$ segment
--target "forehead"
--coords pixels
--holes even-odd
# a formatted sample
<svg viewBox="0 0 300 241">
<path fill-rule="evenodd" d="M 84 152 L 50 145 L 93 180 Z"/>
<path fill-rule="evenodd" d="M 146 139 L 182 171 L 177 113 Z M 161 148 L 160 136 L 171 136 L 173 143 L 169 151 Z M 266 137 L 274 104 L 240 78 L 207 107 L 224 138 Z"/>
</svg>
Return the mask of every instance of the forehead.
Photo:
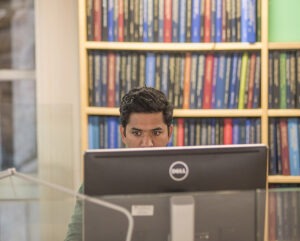
<svg viewBox="0 0 300 241">
<path fill-rule="evenodd" d="M 158 112 L 156 113 L 132 113 L 129 118 L 128 126 L 131 127 L 133 127 L 141 129 L 152 129 L 154 128 L 166 126 L 163 119 L 163 114 L 162 112 Z"/>
</svg>

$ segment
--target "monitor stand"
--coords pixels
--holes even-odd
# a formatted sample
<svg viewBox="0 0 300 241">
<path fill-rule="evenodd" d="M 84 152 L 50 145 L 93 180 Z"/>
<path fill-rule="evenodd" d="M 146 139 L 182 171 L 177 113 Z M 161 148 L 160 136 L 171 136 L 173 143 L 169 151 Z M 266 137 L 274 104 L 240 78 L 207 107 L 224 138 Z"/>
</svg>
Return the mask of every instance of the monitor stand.
<svg viewBox="0 0 300 241">
<path fill-rule="evenodd" d="M 171 228 L 170 227 L 171 232 L 170 237 L 171 237 L 170 241 L 194 241 L 194 218 L 195 202 L 193 197 L 188 195 L 183 195 L 181 196 L 173 196 L 170 198 L 170 202 Z"/>
</svg>

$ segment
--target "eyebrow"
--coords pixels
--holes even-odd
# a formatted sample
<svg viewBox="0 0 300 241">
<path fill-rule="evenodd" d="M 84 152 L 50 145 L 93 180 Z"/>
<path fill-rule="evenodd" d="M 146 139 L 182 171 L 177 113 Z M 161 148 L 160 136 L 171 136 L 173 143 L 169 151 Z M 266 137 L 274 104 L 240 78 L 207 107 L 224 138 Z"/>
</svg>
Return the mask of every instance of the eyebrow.
<svg viewBox="0 0 300 241">
<path fill-rule="evenodd" d="M 132 127 L 131 130 L 138 131 L 145 131 L 145 130 L 134 127 Z M 155 128 L 151 129 L 151 131 L 153 131 L 164 130 L 160 127 Z"/>
</svg>

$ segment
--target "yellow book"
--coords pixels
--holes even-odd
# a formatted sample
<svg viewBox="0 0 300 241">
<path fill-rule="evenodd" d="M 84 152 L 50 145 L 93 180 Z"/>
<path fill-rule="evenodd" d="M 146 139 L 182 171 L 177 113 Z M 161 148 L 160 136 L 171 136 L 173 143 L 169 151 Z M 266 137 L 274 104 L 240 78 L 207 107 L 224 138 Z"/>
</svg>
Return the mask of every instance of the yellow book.
<svg viewBox="0 0 300 241">
<path fill-rule="evenodd" d="M 248 58 L 248 53 L 246 52 L 244 52 L 242 58 L 241 74 L 240 81 L 239 94 L 238 105 L 238 109 L 243 109 L 244 107 L 244 100 L 246 84 L 247 72 Z"/>
</svg>

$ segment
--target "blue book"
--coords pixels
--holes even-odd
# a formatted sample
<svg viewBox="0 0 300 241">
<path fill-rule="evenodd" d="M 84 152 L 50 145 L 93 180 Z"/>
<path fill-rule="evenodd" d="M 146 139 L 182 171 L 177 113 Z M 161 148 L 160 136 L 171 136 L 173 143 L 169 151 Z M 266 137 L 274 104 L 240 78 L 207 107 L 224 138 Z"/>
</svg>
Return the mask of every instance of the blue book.
<svg viewBox="0 0 300 241">
<path fill-rule="evenodd" d="M 217 80 L 218 70 L 219 72 L 218 67 L 219 66 L 218 63 L 219 55 L 217 54 L 215 54 L 214 57 L 213 75 L 212 84 L 212 94 L 211 107 L 214 108 L 215 108 L 216 104 L 216 88 Z"/>
<path fill-rule="evenodd" d="M 105 53 L 101 54 L 101 75 L 102 73 L 101 80 L 101 105 L 103 106 L 107 106 L 107 79 L 108 74 L 107 67 L 108 66 L 107 61 L 107 54 Z"/>
<path fill-rule="evenodd" d="M 228 54 L 227 53 L 226 60 L 226 66 L 225 79 L 224 102 L 224 108 L 228 108 L 229 99 L 230 83 L 231 75 L 232 55 Z"/>
<path fill-rule="evenodd" d="M 186 42 L 186 1 L 181 0 L 179 3 L 179 10 L 180 8 L 179 15 L 179 42 Z"/>
<path fill-rule="evenodd" d="M 146 86 L 155 88 L 155 54 L 151 52 L 148 52 L 146 55 L 146 73 L 145 71 L 146 79 Z"/>
<path fill-rule="evenodd" d="M 276 142 L 277 144 L 277 135 L 275 119 L 274 118 L 270 118 L 269 123 L 269 173 L 270 175 L 274 175 L 278 174 L 277 167 L 277 147 Z"/>
<path fill-rule="evenodd" d="M 94 149 L 93 134 L 94 133 L 93 130 L 93 116 L 88 116 L 88 148 L 90 149 Z"/>
<path fill-rule="evenodd" d="M 121 67 L 120 61 L 121 63 L 120 59 L 121 59 L 120 53 L 116 52 L 115 55 L 116 55 L 115 60 L 115 67 L 116 65 L 115 70 L 115 106 L 119 106 L 120 104 L 120 65 Z"/>
<path fill-rule="evenodd" d="M 173 0 L 172 3 L 172 42 L 179 42 L 179 11 L 179 0 Z"/>
<path fill-rule="evenodd" d="M 114 0 L 108 0 L 108 6 L 107 4 L 108 8 L 107 17 L 108 35 L 108 41 L 114 41 Z"/>
<path fill-rule="evenodd" d="M 161 90 L 167 97 L 168 95 L 168 91 L 169 87 L 168 82 L 169 84 L 169 54 L 162 54 L 162 61 L 161 78 Z M 154 82 L 155 84 L 155 79 Z M 146 82 L 147 84 L 147 81 Z"/>
<path fill-rule="evenodd" d="M 153 16 L 154 9 L 154 5 L 153 0 L 148 0 L 147 11 L 148 11 L 148 15 L 147 20 L 148 18 L 147 24 L 148 22 L 148 40 L 149 42 L 153 42 L 154 40 L 154 14 Z"/>
<path fill-rule="evenodd" d="M 241 42 L 248 42 L 252 43 L 256 42 L 256 0 L 241 0 Z"/>
<path fill-rule="evenodd" d="M 237 86 L 237 79 L 238 61 L 238 54 L 236 53 L 234 53 L 232 57 L 231 73 L 230 84 L 229 95 L 229 99 L 228 108 L 231 109 L 235 108 L 235 106 L 236 96 L 238 92 L 237 91 L 236 84 Z"/>
<path fill-rule="evenodd" d="M 222 0 L 216 0 L 216 10 L 215 27 L 215 42 L 222 42 L 222 7 L 225 7 L 223 6 L 222 5 Z"/>
<path fill-rule="evenodd" d="M 232 108 L 238 108 L 239 94 L 240 85 L 241 73 L 242 56 L 241 53 L 237 53 L 238 56 L 237 71 L 235 72 L 237 80 L 236 81 L 236 86 L 235 93 L 236 91 L 235 100 L 234 107 Z"/>
<path fill-rule="evenodd" d="M 220 54 L 218 58 L 218 70 L 216 86 L 216 100 L 215 107 L 216 109 L 220 109 L 225 108 L 224 104 L 225 88 L 225 82 L 226 64 L 226 58 L 224 54 Z"/>
<path fill-rule="evenodd" d="M 118 118 L 116 117 L 110 117 L 108 118 L 107 119 L 107 124 L 108 142 L 108 148 L 118 148 L 118 137 L 119 139 L 118 132 Z"/>
<path fill-rule="evenodd" d="M 253 100 L 253 104 L 252 108 L 259 108 L 260 104 L 260 88 L 261 70 L 261 59 L 259 53 L 258 55 L 257 53 L 256 58 L 255 74 L 254 85 Z M 270 109 L 270 106 L 269 107 Z"/>
<path fill-rule="evenodd" d="M 200 33 L 201 29 L 201 20 L 200 16 L 201 0 L 192 0 L 192 14 L 191 31 L 191 42 L 201 42 L 201 37 Z"/>
<path fill-rule="evenodd" d="M 160 1 L 158 2 L 159 6 L 157 7 L 159 7 L 158 16 L 158 42 L 164 42 L 164 1 Z"/>
<path fill-rule="evenodd" d="M 144 5 L 143 18 L 143 42 L 148 42 L 148 7 L 145 6 L 148 6 L 148 1 L 146 0 L 140 0 L 143 1 Z"/>
<path fill-rule="evenodd" d="M 252 124 L 251 119 L 247 118 L 245 122 L 245 129 L 246 127 L 245 132 L 245 138 L 246 136 L 245 143 L 247 144 L 251 144 L 251 126 Z"/>
<path fill-rule="evenodd" d="M 216 1 L 214 0 L 210 0 L 211 2 L 211 11 L 210 28 L 211 28 L 210 35 L 210 42 L 215 42 L 216 26 L 215 27 L 216 21 Z"/>
<path fill-rule="evenodd" d="M 239 137 L 240 123 L 239 123 L 240 121 L 239 120 L 241 119 L 237 118 L 233 118 L 232 121 L 232 126 L 233 124 L 232 131 L 232 144 L 240 144 L 239 141 Z"/>
<path fill-rule="evenodd" d="M 299 148 L 299 141 L 298 124 L 299 126 L 298 119 L 296 118 L 288 118 L 288 145 L 289 153 L 290 169 L 290 173 L 292 176 L 296 176 L 300 175 L 300 167 Z"/>
</svg>

